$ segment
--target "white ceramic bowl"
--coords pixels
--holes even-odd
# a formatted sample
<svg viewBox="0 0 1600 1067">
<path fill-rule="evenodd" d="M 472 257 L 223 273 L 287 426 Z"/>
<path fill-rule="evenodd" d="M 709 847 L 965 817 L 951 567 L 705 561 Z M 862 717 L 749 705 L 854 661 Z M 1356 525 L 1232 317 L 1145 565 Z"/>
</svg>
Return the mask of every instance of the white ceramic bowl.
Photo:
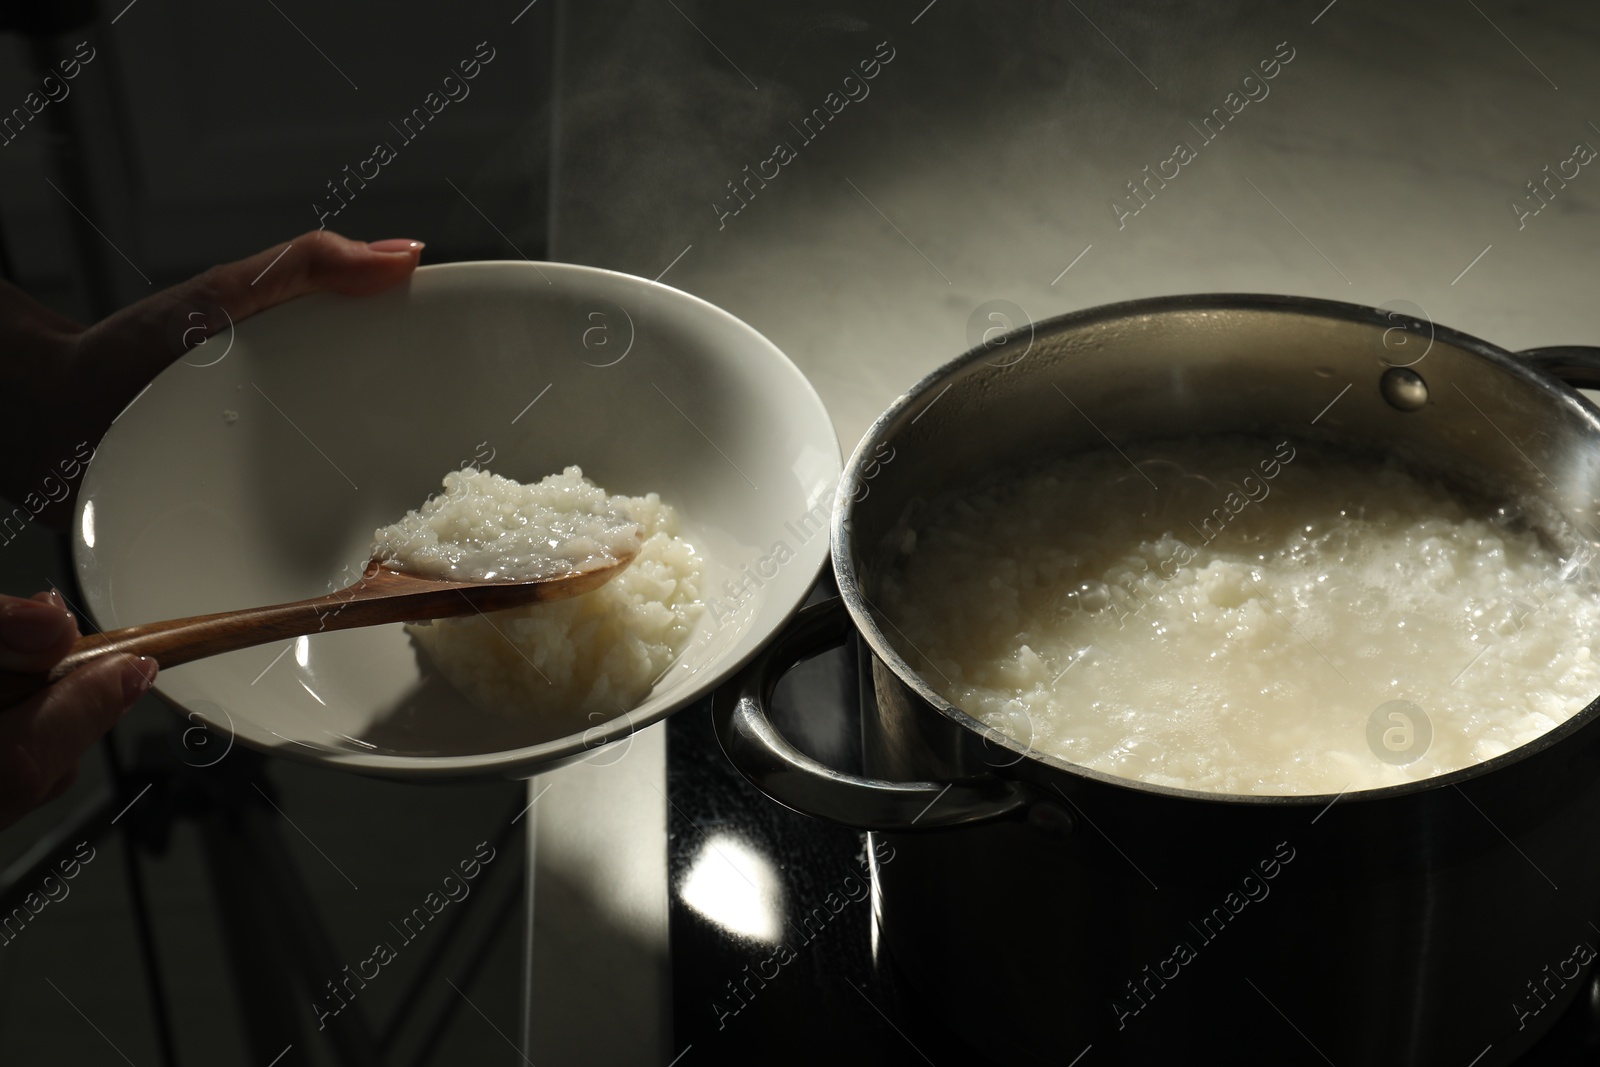
<svg viewBox="0 0 1600 1067">
<path fill-rule="evenodd" d="M 369 773 L 403 777 L 522 776 L 630 734 L 705 694 L 749 658 L 800 604 L 828 555 L 827 526 L 841 461 L 832 424 L 812 386 L 775 346 L 731 314 L 668 286 L 600 269 L 552 263 L 492 262 L 424 267 L 401 289 L 361 300 L 316 294 L 262 314 L 188 352 L 122 414 L 101 443 L 84 479 L 74 532 L 74 556 L 88 611 L 100 628 L 300 599 L 341 588 L 358 576 L 374 531 L 438 491 L 443 473 L 470 462 L 525 482 L 575 463 L 610 493 L 656 493 L 677 508 L 707 564 L 707 595 L 718 597 L 677 662 L 630 713 L 604 722 L 581 715 L 507 717 L 476 709 L 428 665 L 399 625 L 326 633 L 215 657 L 162 671 L 157 692 L 218 735 L 202 758 L 216 759 L 229 743 Z"/>
</svg>

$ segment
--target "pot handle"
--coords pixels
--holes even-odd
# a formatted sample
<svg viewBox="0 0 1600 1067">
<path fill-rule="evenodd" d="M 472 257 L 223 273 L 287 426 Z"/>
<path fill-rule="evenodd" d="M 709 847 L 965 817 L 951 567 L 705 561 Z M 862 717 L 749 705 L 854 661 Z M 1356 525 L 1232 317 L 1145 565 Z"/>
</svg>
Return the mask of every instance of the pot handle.
<svg viewBox="0 0 1600 1067">
<path fill-rule="evenodd" d="M 1516 356 L 1521 360 L 1574 388 L 1600 389 L 1600 347 L 1588 346 L 1549 346 L 1517 352 Z"/>
<path fill-rule="evenodd" d="M 714 693 L 712 705 L 715 728 L 724 753 L 743 776 L 768 796 L 796 812 L 861 829 L 906 832 L 962 826 L 1022 813 L 1027 803 L 1021 785 L 989 774 L 950 782 L 900 782 L 867 778 L 838 771 L 802 753 L 777 732 L 768 714 L 768 705 L 779 679 L 798 663 L 828 649 L 845 644 L 854 628 L 842 598 L 837 597 L 801 610 L 763 652 Z"/>
</svg>

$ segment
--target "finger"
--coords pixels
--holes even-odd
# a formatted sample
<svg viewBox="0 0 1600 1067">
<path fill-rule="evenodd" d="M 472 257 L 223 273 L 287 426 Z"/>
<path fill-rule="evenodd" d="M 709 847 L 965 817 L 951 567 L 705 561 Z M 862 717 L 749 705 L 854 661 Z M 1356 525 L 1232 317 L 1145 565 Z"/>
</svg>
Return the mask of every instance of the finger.
<svg viewBox="0 0 1600 1067">
<path fill-rule="evenodd" d="M 53 588 L 48 591 L 35 594 L 28 599 L 36 602 L 53 605 L 65 612 L 70 624 L 69 639 L 63 656 L 70 652 L 82 635 L 82 631 L 78 624 L 78 620 L 64 596 L 59 590 Z M 60 657 L 51 661 L 52 667 Z"/>
<path fill-rule="evenodd" d="M 168 292 L 180 299 L 198 306 L 213 304 L 223 307 L 235 322 L 301 295 L 325 290 L 349 296 L 363 296 L 380 292 L 406 280 L 418 264 L 423 243 L 405 238 L 365 243 L 327 231 L 314 231 L 240 261 L 215 267 Z"/>
<path fill-rule="evenodd" d="M 156 663 L 147 657 L 108 655 L 91 661 L 20 705 L 0 711 L 0 813 L 18 814 L 41 804 L 86 751 L 115 724 L 140 695 L 146 692 L 156 676 Z"/>
<path fill-rule="evenodd" d="M 27 599 L 38 602 L 54 604 L 66 612 L 72 623 L 74 637 L 81 636 L 81 631 L 77 625 L 77 619 L 65 597 L 56 589 L 33 594 Z"/>
<path fill-rule="evenodd" d="M 46 671 L 68 653 L 78 636 L 75 621 L 58 593 L 39 593 L 29 600 L 0 595 L 0 670 L 36 673 Z"/>
<path fill-rule="evenodd" d="M 124 406 L 175 358 L 252 315 L 307 293 L 324 290 L 350 296 L 370 295 L 404 282 L 418 265 L 423 242 L 401 239 L 363 243 L 326 231 L 313 231 L 245 259 L 214 267 L 197 276 L 129 306 L 90 327 L 77 341 L 79 351 L 115 350 L 116 359 L 98 358 L 77 370 L 109 380 L 100 390 Z M 120 407 L 108 409 L 115 416 Z"/>
</svg>

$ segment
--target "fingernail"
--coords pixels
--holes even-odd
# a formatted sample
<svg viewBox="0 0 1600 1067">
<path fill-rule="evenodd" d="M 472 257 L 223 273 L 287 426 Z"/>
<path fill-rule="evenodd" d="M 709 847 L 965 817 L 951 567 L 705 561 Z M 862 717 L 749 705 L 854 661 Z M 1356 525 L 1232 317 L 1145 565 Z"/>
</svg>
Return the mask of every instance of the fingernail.
<svg viewBox="0 0 1600 1067">
<path fill-rule="evenodd" d="M 63 595 L 57 590 L 53 588 L 48 591 L 36 594 L 28 598 L 33 601 L 52 604 L 58 607 L 70 616 L 71 611 Z"/>
<path fill-rule="evenodd" d="M 124 702 L 130 703 L 140 697 L 149 690 L 158 672 L 158 663 L 148 655 L 124 659 L 121 674 Z"/>
<path fill-rule="evenodd" d="M 68 631 L 72 619 L 56 604 L 37 601 L 17 601 L 0 608 L 0 643 L 14 651 L 28 653 L 41 651 L 57 643 Z"/>
<path fill-rule="evenodd" d="M 425 247 L 424 243 L 416 240 L 399 238 L 395 239 L 387 239 L 368 243 L 368 248 L 379 253 L 413 253 L 418 252 Z"/>
</svg>

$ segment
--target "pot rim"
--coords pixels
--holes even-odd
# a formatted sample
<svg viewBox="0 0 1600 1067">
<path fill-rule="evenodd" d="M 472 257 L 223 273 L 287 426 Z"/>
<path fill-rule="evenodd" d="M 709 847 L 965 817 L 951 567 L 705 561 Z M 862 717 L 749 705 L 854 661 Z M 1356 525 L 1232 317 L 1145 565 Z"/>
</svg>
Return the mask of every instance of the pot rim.
<svg viewBox="0 0 1600 1067">
<path fill-rule="evenodd" d="M 1600 693 L 1576 714 L 1533 740 L 1493 758 L 1451 772 L 1384 787 L 1331 794 L 1234 794 L 1165 786 L 1089 768 L 1037 750 L 982 722 L 939 694 L 887 640 L 874 618 L 875 608 L 862 591 L 853 556 L 849 551 L 856 492 L 866 481 L 862 473 L 879 445 L 888 439 L 911 409 L 932 407 L 944 390 L 923 404 L 924 397 L 940 386 L 948 388 L 974 363 L 987 362 L 994 349 L 982 344 L 932 370 L 909 388 L 876 418 L 851 454 L 836 489 L 830 534 L 830 551 L 839 594 L 872 654 L 925 702 L 956 725 L 1018 756 L 1012 764 L 992 769 L 1001 776 L 1013 776 L 1024 762 L 1070 776 L 1161 797 L 1213 803 L 1328 808 L 1341 799 L 1378 802 L 1458 785 L 1512 765 L 1554 746 L 1600 718 Z M 1563 381 L 1527 365 L 1507 349 L 1429 320 L 1348 302 L 1290 295 L 1226 292 L 1166 295 L 1128 300 L 1068 312 L 1012 330 L 1005 338 L 1056 333 L 1100 322 L 1184 311 L 1281 311 L 1326 320 L 1382 326 L 1425 324 L 1433 340 L 1461 349 L 1551 394 L 1552 401 L 1572 408 L 1600 437 L 1600 409 Z"/>
</svg>

